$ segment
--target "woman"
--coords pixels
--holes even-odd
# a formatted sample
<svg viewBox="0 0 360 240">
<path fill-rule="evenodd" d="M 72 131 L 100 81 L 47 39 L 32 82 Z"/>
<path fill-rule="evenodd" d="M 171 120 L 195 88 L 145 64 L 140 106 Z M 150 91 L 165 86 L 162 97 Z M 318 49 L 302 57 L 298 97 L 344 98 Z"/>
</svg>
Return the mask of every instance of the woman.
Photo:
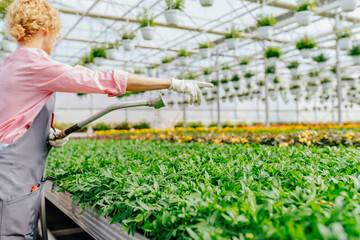
<svg viewBox="0 0 360 240">
<path fill-rule="evenodd" d="M 119 70 L 114 70 L 109 72 L 93 71 L 81 66 L 74 67 L 54 61 L 49 58 L 55 39 L 59 36 L 60 26 L 59 14 L 51 5 L 44 0 L 16 0 L 8 7 L 7 20 L 9 33 L 17 40 L 19 45 L 16 51 L 4 59 L 3 66 L 0 67 L 0 181 L 0 239 L 32 239 L 41 197 L 43 184 L 43 175 L 48 151 L 47 138 L 52 146 L 61 147 L 67 140 L 51 140 L 54 132 L 50 127 L 52 119 L 54 106 L 54 92 L 93 93 L 101 93 L 113 96 L 124 94 L 126 90 L 131 91 L 141 91 L 163 89 L 170 89 L 182 93 L 188 93 L 191 97 L 191 102 L 201 102 L 201 93 L 199 87 L 211 87 L 211 84 L 185 80 L 149 78 L 127 73 Z"/>
</svg>

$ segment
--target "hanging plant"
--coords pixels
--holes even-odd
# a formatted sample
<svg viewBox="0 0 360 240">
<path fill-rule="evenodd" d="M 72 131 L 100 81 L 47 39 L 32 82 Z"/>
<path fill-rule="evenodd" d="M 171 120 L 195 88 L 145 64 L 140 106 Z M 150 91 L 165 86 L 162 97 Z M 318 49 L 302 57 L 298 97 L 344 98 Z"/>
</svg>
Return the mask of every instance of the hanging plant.
<svg viewBox="0 0 360 240">
<path fill-rule="evenodd" d="M 316 82 L 319 76 L 319 71 L 311 71 L 313 72 L 309 72 L 310 81 L 314 83 L 315 82 Z"/>
<path fill-rule="evenodd" d="M 231 69 L 229 65 L 223 65 L 222 68 L 222 73 L 225 78 L 229 78 L 231 74 Z"/>
<path fill-rule="evenodd" d="M 357 5 L 357 0 L 339 0 L 339 4 L 342 9 L 342 11 L 347 12 L 354 11 L 356 9 Z"/>
<path fill-rule="evenodd" d="M 180 13 L 180 12 L 184 11 L 184 6 L 185 0 L 165 0 L 167 7 L 165 11 L 164 10 L 164 15 L 166 19 L 167 24 L 172 25 L 178 25 L 178 21 Z"/>
<path fill-rule="evenodd" d="M 269 78 L 269 81 L 273 81 L 273 80 L 275 77 L 276 67 L 274 66 L 268 66 L 267 68 L 266 66 L 265 73 L 268 80 Z"/>
<path fill-rule="evenodd" d="M 170 67 L 170 64 L 173 60 L 174 59 L 170 57 L 166 57 L 161 60 L 162 64 L 162 67 L 164 71 L 169 71 Z"/>
<path fill-rule="evenodd" d="M 253 76 L 254 78 L 254 74 L 250 72 L 248 72 L 243 76 L 247 79 L 251 79 Z"/>
<path fill-rule="evenodd" d="M 114 42 L 116 43 L 109 43 L 107 49 L 105 51 L 107 58 L 111 59 L 115 59 L 114 60 L 118 58 L 119 54 L 118 53 L 118 49 L 120 45 L 119 41 Z"/>
<path fill-rule="evenodd" d="M 207 42 L 199 44 L 199 50 L 201 58 L 206 59 L 204 58 L 209 58 L 211 55 L 211 48 L 213 45 L 213 43 L 211 42 Z"/>
<path fill-rule="evenodd" d="M 245 73 L 247 70 L 248 66 L 250 62 L 250 58 L 246 57 L 245 57 L 243 58 L 239 61 L 239 64 L 242 72 Z"/>
<path fill-rule="evenodd" d="M 265 83 L 263 83 L 265 82 L 261 80 L 257 82 L 257 85 L 260 87 L 264 86 Z"/>
<path fill-rule="evenodd" d="M 273 81 L 273 84 L 276 85 L 280 84 L 280 81 L 278 77 L 275 77 Z"/>
<path fill-rule="evenodd" d="M 293 75 L 292 80 L 292 82 L 296 85 L 300 84 L 301 80 L 301 75 Z"/>
<path fill-rule="evenodd" d="M 260 15 L 257 20 L 258 32 L 259 38 L 262 39 L 267 39 L 271 37 L 272 31 L 275 26 L 277 22 L 277 20 L 272 16 L 264 16 Z"/>
<path fill-rule="evenodd" d="M 330 86 L 332 82 L 331 79 L 330 79 L 326 77 L 322 79 L 320 83 L 324 89 L 329 89 Z"/>
<path fill-rule="evenodd" d="M 104 46 L 100 46 L 102 47 L 96 47 L 92 49 L 90 54 L 92 57 L 93 61 L 96 65 L 101 66 L 106 64 L 105 61 L 107 57 L 106 52 L 106 47 Z"/>
<path fill-rule="evenodd" d="M 310 92 L 316 92 L 318 90 L 319 86 L 316 82 L 309 82 L 307 86 Z"/>
<path fill-rule="evenodd" d="M 149 12 L 145 9 L 142 14 L 138 16 L 137 20 L 140 25 L 140 30 L 145 41 L 146 40 L 152 40 L 155 32 L 155 30 L 154 26 L 158 25 L 154 22 L 154 18 L 147 13 Z"/>
<path fill-rule="evenodd" d="M 312 38 L 308 38 L 306 35 L 303 39 L 296 43 L 296 47 L 300 52 L 303 58 L 307 58 L 311 57 L 311 53 L 312 49 L 314 49 L 317 45 Z"/>
<path fill-rule="evenodd" d="M 316 5 L 316 1 L 312 0 L 305 0 L 299 1 L 297 11 L 294 16 L 299 26 L 306 26 L 310 24 L 312 20 L 314 8 Z"/>
<path fill-rule="evenodd" d="M 319 69 L 321 70 L 325 69 L 326 65 L 326 62 L 330 59 L 328 58 L 322 53 L 321 54 L 315 57 L 313 57 L 313 60 L 318 63 Z"/>
<path fill-rule="evenodd" d="M 299 63 L 297 61 L 294 61 L 290 62 L 287 66 L 287 67 L 290 71 L 292 76 L 296 76 L 297 75 Z"/>
<path fill-rule="evenodd" d="M 235 90 L 238 90 L 240 86 L 240 77 L 236 74 L 232 77 L 231 81 L 233 84 Z"/>
<path fill-rule="evenodd" d="M 279 47 L 270 47 L 266 49 L 265 54 L 265 58 L 266 56 L 268 66 L 276 66 L 278 60 L 282 54 L 282 53 Z"/>
<path fill-rule="evenodd" d="M 199 0 L 200 3 L 202 7 L 209 7 L 213 5 L 214 1 L 215 0 Z"/>
<path fill-rule="evenodd" d="M 347 50 L 351 48 L 351 40 L 352 32 L 351 34 L 350 29 L 343 29 L 341 30 L 336 32 L 337 39 L 339 47 L 342 50 Z"/>
<path fill-rule="evenodd" d="M 355 86 L 355 79 L 351 77 L 345 76 L 343 76 L 342 79 L 343 83 L 344 82 L 350 86 Z"/>
<path fill-rule="evenodd" d="M 228 49 L 233 50 L 231 49 L 236 49 L 236 45 L 237 41 L 241 36 L 240 33 L 242 32 L 238 29 L 237 29 L 233 26 L 229 32 L 225 34 L 225 43 Z"/>
<path fill-rule="evenodd" d="M 153 77 L 157 76 L 156 75 L 156 70 L 158 66 L 158 64 L 152 64 L 147 67 L 148 71 L 148 74 Z"/>
<path fill-rule="evenodd" d="M 122 40 L 122 44 L 125 51 L 132 51 L 134 48 L 133 39 L 135 38 L 136 34 L 133 32 L 123 32 L 122 36 L 121 34 Z"/>
<path fill-rule="evenodd" d="M 178 57 L 181 65 L 184 66 L 188 65 L 189 58 L 192 54 L 192 53 L 187 51 L 184 49 L 183 49 L 179 52 Z"/>
<path fill-rule="evenodd" d="M 204 68 L 203 71 L 204 77 L 206 81 L 210 82 L 212 79 L 211 80 L 212 76 L 211 76 L 213 71 L 212 70 L 211 68 Z"/>
<path fill-rule="evenodd" d="M 357 46 L 353 46 L 353 47 L 349 52 L 349 56 L 351 56 L 352 57 L 355 64 L 358 65 L 360 64 L 360 45 L 355 45 Z"/>
</svg>

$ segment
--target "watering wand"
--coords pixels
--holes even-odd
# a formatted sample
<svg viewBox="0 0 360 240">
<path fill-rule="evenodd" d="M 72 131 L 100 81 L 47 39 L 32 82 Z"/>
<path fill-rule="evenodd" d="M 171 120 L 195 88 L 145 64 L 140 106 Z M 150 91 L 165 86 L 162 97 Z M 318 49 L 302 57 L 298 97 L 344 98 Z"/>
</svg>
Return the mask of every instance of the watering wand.
<svg viewBox="0 0 360 240">
<path fill-rule="evenodd" d="M 153 107 L 157 109 L 167 106 L 166 105 L 163 98 L 160 93 L 159 91 L 157 95 L 158 96 L 151 97 L 150 99 L 144 100 L 140 100 L 124 103 L 113 104 L 91 116 L 83 121 L 75 124 L 67 129 L 63 130 L 57 134 L 56 139 L 62 139 L 66 137 L 72 133 L 79 130 L 86 125 L 113 111 L 120 109 L 144 106 Z"/>
</svg>

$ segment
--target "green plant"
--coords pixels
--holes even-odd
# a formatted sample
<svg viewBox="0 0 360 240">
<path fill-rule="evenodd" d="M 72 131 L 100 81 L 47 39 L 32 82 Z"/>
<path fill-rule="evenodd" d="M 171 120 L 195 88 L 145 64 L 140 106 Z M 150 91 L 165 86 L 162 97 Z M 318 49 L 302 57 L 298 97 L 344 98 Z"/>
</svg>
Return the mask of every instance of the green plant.
<svg viewBox="0 0 360 240">
<path fill-rule="evenodd" d="M 229 65 L 223 65 L 222 68 L 222 70 L 230 70 L 231 69 Z"/>
<path fill-rule="evenodd" d="M 256 75 L 252 74 L 254 73 L 248 72 L 243 76 L 247 79 L 249 79 L 253 77 L 254 76 Z"/>
<path fill-rule="evenodd" d="M 229 81 L 226 79 L 222 79 L 221 82 L 223 84 L 227 84 Z"/>
<path fill-rule="evenodd" d="M 184 6 L 185 0 L 165 0 L 167 6 L 166 10 L 175 10 L 184 11 Z"/>
<path fill-rule="evenodd" d="M 356 56 L 360 56 L 360 45 L 357 45 L 353 46 L 353 48 L 349 51 L 349 55 L 354 57 Z"/>
<path fill-rule="evenodd" d="M 104 46 L 100 47 L 97 47 L 93 48 L 91 52 L 91 56 L 94 58 L 107 58 L 105 50 L 106 50 L 106 47 Z"/>
<path fill-rule="evenodd" d="M 197 79 L 199 76 L 198 74 L 192 71 L 189 71 L 186 75 L 186 79 L 193 80 Z"/>
<path fill-rule="evenodd" d="M 230 122 L 226 122 L 222 124 L 222 127 L 225 128 L 233 128 L 234 126 L 235 125 Z"/>
<path fill-rule="evenodd" d="M 119 130 L 129 130 L 130 128 L 130 126 L 128 122 L 122 122 L 124 123 L 116 124 L 114 127 L 114 129 Z"/>
<path fill-rule="evenodd" d="M 236 74 L 234 74 L 231 80 L 233 82 L 239 82 L 240 81 L 240 77 Z"/>
<path fill-rule="evenodd" d="M 322 52 L 321 54 L 315 57 L 313 57 L 313 60 L 319 63 L 328 61 L 328 58 L 326 57 L 325 56 Z"/>
<path fill-rule="evenodd" d="M 204 68 L 203 71 L 204 76 L 205 75 L 209 75 L 213 72 L 211 68 Z"/>
<path fill-rule="evenodd" d="M 214 86 L 218 86 L 219 82 L 216 80 L 212 80 L 211 82 Z M 215 90 L 216 90 L 217 93 L 217 89 L 212 89 Z"/>
<path fill-rule="evenodd" d="M 116 43 L 109 43 L 107 49 L 118 49 L 118 48 L 120 45 L 119 41 L 114 42 Z"/>
<path fill-rule="evenodd" d="M 137 20 L 140 25 L 140 28 L 145 27 L 153 27 L 157 25 L 154 21 L 154 17 L 149 15 L 147 9 L 144 9 L 143 13 L 139 15 L 138 14 Z"/>
<path fill-rule="evenodd" d="M 241 36 L 241 30 L 237 29 L 233 26 L 226 34 L 225 32 L 225 39 L 238 38 L 242 37 Z"/>
<path fill-rule="evenodd" d="M 278 21 L 274 18 L 276 17 L 270 16 L 264 16 L 260 15 L 257 20 L 257 25 L 258 27 L 269 26 L 275 26 L 277 22 Z"/>
<path fill-rule="evenodd" d="M 281 58 L 279 57 L 283 54 L 282 53 L 279 47 L 270 47 L 268 48 L 267 48 L 265 52 L 265 56 L 267 59 L 270 58 L 274 57 L 277 58 Z"/>
<path fill-rule="evenodd" d="M 82 97 L 88 95 L 85 93 L 77 93 L 77 96 Z"/>
<path fill-rule="evenodd" d="M 124 40 L 128 39 L 132 40 L 136 37 L 136 33 L 134 32 L 123 32 L 121 35 L 122 39 Z"/>
<path fill-rule="evenodd" d="M 280 82 L 279 78 L 277 77 L 275 77 L 273 81 L 274 84 L 279 84 Z"/>
<path fill-rule="evenodd" d="M 200 49 L 212 48 L 211 47 L 215 44 L 212 42 L 203 42 L 205 43 L 200 43 L 199 46 Z"/>
<path fill-rule="evenodd" d="M 292 61 L 291 63 L 287 65 L 287 68 L 290 69 L 297 69 L 299 65 L 299 63 L 295 61 Z"/>
<path fill-rule="evenodd" d="M 151 69 L 155 69 L 160 65 L 156 64 L 151 64 L 146 68 Z"/>
<path fill-rule="evenodd" d="M 321 80 L 321 84 L 325 84 L 333 82 L 331 80 L 331 79 L 328 78 L 324 78 Z"/>
<path fill-rule="evenodd" d="M 274 66 L 270 66 L 266 67 L 265 73 L 268 74 L 275 74 L 276 72 L 276 67 Z"/>
<path fill-rule="evenodd" d="M 172 57 L 166 57 L 164 58 L 160 61 L 164 64 L 170 63 L 174 60 L 173 59 Z"/>
<path fill-rule="evenodd" d="M 309 72 L 309 76 L 312 77 L 318 77 L 319 75 L 319 71 L 311 71 L 313 72 Z"/>
<path fill-rule="evenodd" d="M 204 127 L 203 123 L 201 122 L 189 122 L 188 124 L 187 122 L 187 127 L 194 128 L 200 128 Z"/>
<path fill-rule="evenodd" d="M 180 52 L 178 53 L 178 57 L 188 57 L 192 55 L 192 53 L 187 51 L 184 49 L 180 50 Z"/>
<path fill-rule="evenodd" d="M 105 123 L 99 123 L 95 124 L 92 128 L 94 128 L 92 129 L 96 131 L 109 130 L 111 129 L 111 126 Z"/>
<path fill-rule="evenodd" d="M 338 40 L 344 38 L 349 38 L 353 35 L 350 30 L 351 29 L 346 28 L 341 30 L 340 30 L 336 32 L 336 35 Z"/>
<path fill-rule="evenodd" d="M 150 128 L 150 124 L 146 122 L 141 122 L 143 123 L 136 124 L 132 126 L 134 129 L 149 129 Z"/>
<path fill-rule="evenodd" d="M 298 5 L 297 10 L 298 12 L 303 11 L 314 11 L 314 9 L 316 6 L 316 1 L 314 0 L 300 0 L 299 2 L 298 0 Z"/>
<path fill-rule="evenodd" d="M 142 68 L 135 68 L 134 73 L 140 75 L 145 74 L 145 73 Z"/>
<path fill-rule="evenodd" d="M 264 81 L 261 80 L 257 82 L 257 85 L 261 87 L 264 86 Z"/>
<path fill-rule="evenodd" d="M 239 63 L 241 65 L 248 65 L 250 62 L 250 58 L 244 57 L 246 58 L 242 58 Z"/>
<path fill-rule="evenodd" d="M 344 81 L 354 81 L 355 79 L 351 77 L 345 76 L 343 76 L 342 79 Z"/>
<path fill-rule="evenodd" d="M 316 47 L 317 45 L 312 38 L 308 38 L 306 35 L 303 39 L 296 43 L 296 47 L 298 50 L 307 49 L 312 49 Z"/>
<path fill-rule="evenodd" d="M 290 88 L 291 90 L 296 89 L 300 89 L 300 86 L 298 85 L 291 85 Z"/>
</svg>

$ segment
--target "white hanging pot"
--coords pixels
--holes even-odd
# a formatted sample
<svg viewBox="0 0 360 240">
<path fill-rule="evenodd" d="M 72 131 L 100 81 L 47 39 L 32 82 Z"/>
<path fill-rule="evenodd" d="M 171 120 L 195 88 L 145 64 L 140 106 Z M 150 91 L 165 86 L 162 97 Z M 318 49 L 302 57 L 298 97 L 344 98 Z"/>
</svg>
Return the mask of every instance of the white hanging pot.
<svg viewBox="0 0 360 240">
<path fill-rule="evenodd" d="M 357 0 L 339 0 L 339 4 L 342 9 L 342 11 L 347 12 L 355 10 L 357 6 Z"/>
<path fill-rule="evenodd" d="M 105 58 L 97 57 L 95 58 L 94 59 L 94 63 L 99 66 L 107 65 L 106 64 L 106 59 Z"/>
<path fill-rule="evenodd" d="M 162 66 L 163 71 L 165 71 L 165 72 L 170 70 L 170 63 L 163 63 Z"/>
<path fill-rule="evenodd" d="M 214 0 L 199 0 L 201 5 L 201 6 L 206 7 L 212 6 L 214 2 Z"/>
<path fill-rule="evenodd" d="M 312 53 L 312 49 L 305 48 L 307 49 L 301 49 L 300 52 L 302 57 L 305 58 L 310 58 Z"/>
<path fill-rule="evenodd" d="M 318 64 L 319 70 L 324 70 L 325 69 L 327 65 L 326 62 L 319 62 Z"/>
<path fill-rule="evenodd" d="M 203 58 L 203 59 L 211 57 L 211 48 L 200 48 L 199 51 L 201 58 Z"/>
<path fill-rule="evenodd" d="M 235 97 L 234 96 L 230 96 L 229 99 L 230 102 L 234 102 Z"/>
<path fill-rule="evenodd" d="M 222 86 L 224 90 L 228 88 L 229 88 L 229 82 L 225 83 L 221 83 L 221 87 Z"/>
<path fill-rule="evenodd" d="M 178 25 L 178 21 L 180 13 L 180 11 L 175 9 L 169 9 L 171 10 L 166 10 L 164 13 L 166 20 L 167 24 L 172 25 Z"/>
<path fill-rule="evenodd" d="M 240 83 L 238 80 L 237 82 L 233 82 L 233 87 L 235 88 L 239 88 L 240 87 Z"/>
<path fill-rule="evenodd" d="M 321 85 L 324 91 L 326 91 L 330 90 L 332 83 L 330 82 L 326 82 L 328 83 L 321 83 Z"/>
<path fill-rule="evenodd" d="M 294 15 L 295 19 L 299 26 L 306 26 L 310 24 L 312 19 L 313 13 L 312 11 L 299 11 L 301 12 L 296 12 Z"/>
<path fill-rule="evenodd" d="M 237 43 L 237 38 L 227 38 L 229 39 L 225 39 L 225 43 L 228 49 L 231 50 L 236 49 Z"/>
<path fill-rule="evenodd" d="M 296 76 L 298 73 L 298 69 L 296 68 L 293 68 L 289 69 L 291 73 L 292 76 Z"/>
<path fill-rule="evenodd" d="M 210 82 L 211 82 L 212 78 L 212 74 L 207 74 L 209 75 L 204 75 L 204 77 L 205 81 Z"/>
<path fill-rule="evenodd" d="M 108 49 L 104 52 L 106 52 L 106 55 L 108 59 L 112 59 L 114 60 L 118 58 L 118 50 L 116 49 Z"/>
<path fill-rule="evenodd" d="M 223 103 L 227 102 L 226 101 L 226 98 L 224 97 L 221 98 Z"/>
<path fill-rule="evenodd" d="M 273 28 L 270 26 L 262 26 L 258 28 L 258 35 L 260 39 L 267 39 L 271 37 L 272 31 Z"/>
<path fill-rule="evenodd" d="M 222 76 L 223 74 L 224 78 L 229 78 L 231 73 L 232 72 L 228 69 L 226 69 L 222 71 Z"/>
<path fill-rule="evenodd" d="M 130 39 L 124 39 L 123 41 L 122 39 L 122 44 L 125 51 L 132 51 L 134 48 L 134 44 L 132 40 Z"/>
<path fill-rule="evenodd" d="M 351 79 L 353 80 L 343 80 L 341 81 L 352 87 L 355 86 L 355 82 L 356 84 L 355 79 Z"/>
<path fill-rule="evenodd" d="M 179 61 L 182 66 L 185 66 L 189 65 L 189 58 L 184 56 L 180 57 L 179 56 Z"/>
<path fill-rule="evenodd" d="M 340 50 L 346 50 L 350 49 L 352 44 L 351 43 L 351 38 L 342 38 L 338 40 L 338 42 Z"/>
<path fill-rule="evenodd" d="M 290 89 L 291 94 L 296 95 L 300 95 L 301 91 L 301 89 L 299 88 L 295 88 L 297 89 Z"/>
<path fill-rule="evenodd" d="M 278 58 L 276 57 L 272 57 L 267 59 L 268 66 L 272 67 L 276 67 L 277 61 L 278 63 Z"/>
<path fill-rule="evenodd" d="M 269 81 L 273 81 L 275 78 L 275 74 L 271 73 L 268 73 L 267 72 L 266 77 Z"/>
<path fill-rule="evenodd" d="M 353 56 L 352 58 L 355 65 L 360 65 L 360 56 Z"/>
<path fill-rule="evenodd" d="M 140 28 L 142 35 L 145 41 L 146 40 L 152 40 L 154 36 L 155 30 L 155 28 L 154 27 L 146 26 L 148 27 L 144 27 Z"/>
<path fill-rule="evenodd" d="M 308 86 L 309 91 L 314 92 L 316 92 L 317 91 L 319 86 L 315 85 L 317 86 Z"/>
<path fill-rule="evenodd" d="M 248 68 L 248 65 L 240 65 L 240 68 L 243 73 L 246 73 Z"/>
<path fill-rule="evenodd" d="M 156 69 L 151 69 L 153 68 L 149 69 L 148 70 L 148 75 L 154 77 L 156 76 Z"/>
<path fill-rule="evenodd" d="M 300 85 L 301 83 L 301 79 L 292 79 L 292 83 L 295 85 Z"/>
<path fill-rule="evenodd" d="M 6 52 L 13 52 L 17 49 L 17 45 L 18 46 L 16 42 L 11 41 L 7 40 L 3 40 L 2 43 L 3 50 Z"/>
</svg>

